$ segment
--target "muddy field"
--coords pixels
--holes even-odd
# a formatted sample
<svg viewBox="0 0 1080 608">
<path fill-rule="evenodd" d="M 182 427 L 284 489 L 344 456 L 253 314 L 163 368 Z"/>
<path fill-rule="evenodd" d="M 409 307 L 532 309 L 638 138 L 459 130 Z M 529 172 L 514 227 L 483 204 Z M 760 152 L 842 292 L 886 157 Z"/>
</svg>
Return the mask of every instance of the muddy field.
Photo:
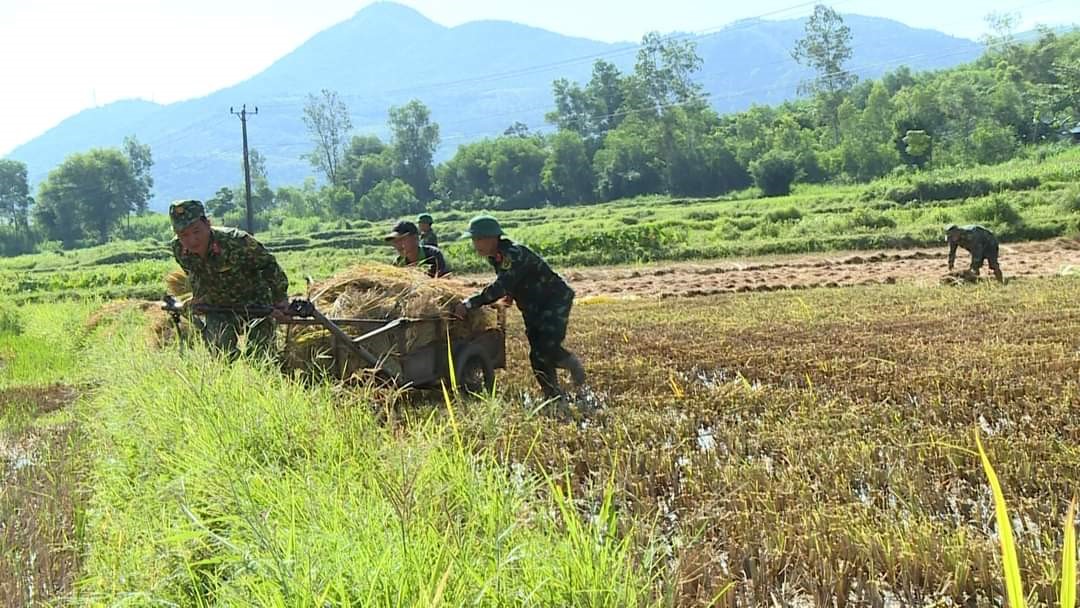
<svg viewBox="0 0 1080 608">
<path fill-rule="evenodd" d="M 55 384 L 42 387 L 16 387 L 0 391 L 0 608 L 44 605 L 72 590 L 79 568 L 80 556 L 74 539 L 79 499 L 77 484 L 80 462 L 75 453 L 79 441 L 78 432 L 71 423 L 44 425 L 35 422 L 40 417 L 57 412 L 71 405 L 77 396 L 76 388 Z"/>
<path fill-rule="evenodd" d="M 616 267 L 567 270 L 564 274 L 580 297 L 597 296 L 632 296 L 644 298 L 691 297 L 726 293 L 894 283 L 915 281 L 938 282 L 947 272 L 947 246 L 938 248 L 841 253 L 718 261 L 710 263 L 668 263 L 635 267 Z M 1002 246 L 1000 260 L 1006 278 L 1053 276 L 1080 269 L 1080 241 L 1059 239 L 1052 241 L 1019 243 Z M 969 259 L 968 253 L 960 249 L 957 255 L 956 269 L 965 269 Z M 473 276 L 468 279 L 475 287 L 486 284 L 488 276 Z M 990 273 L 984 266 L 983 276 Z"/>
</svg>

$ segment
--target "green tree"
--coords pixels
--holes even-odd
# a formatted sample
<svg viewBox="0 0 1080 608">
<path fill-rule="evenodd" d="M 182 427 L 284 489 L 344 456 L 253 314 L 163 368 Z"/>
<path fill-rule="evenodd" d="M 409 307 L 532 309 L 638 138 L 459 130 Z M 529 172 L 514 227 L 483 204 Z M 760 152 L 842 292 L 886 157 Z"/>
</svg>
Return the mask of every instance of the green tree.
<svg viewBox="0 0 1080 608">
<path fill-rule="evenodd" d="M 512 136 L 497 138 L 495 148 L 495 152 L 488 167 L 494 194 L 515 207 L 538 205 L 543 202 L 543 191 L 541 181 L 541 174 L 547 155 L 537 139 Z"/>
<path fill-rule="evenodd" d="M 32 203 L 32 199 L 29 195 L 29 188 L 27 174 L 27 166 L 23 162 L 7 159 L 0 159 L 0 217 L 17 232 L 28 230 L 28 213 Z"/>
<path fill-rule="evenodd" d="M 418 212 L 421 208 L 422 204 L 409 185 L 400 179 L 395 178 L 389 181 L 380 182 L 369 192 L 357 201 L 360 212 L 364 218 L 377 220 L 397 217 Z"/>
<path fill-rule="evenodd" d="M 262 214 L 274 207 L 274 191 L 270 186 L 266 158 L 259 150 L 252 148 L 249 153 L 249 165 L 251 174 L 252 190 L 252 206 L 254 214 Z"/>
<path fill-rule="evenodd" d="M 546 120 L 562 130 L 575 132 L 582 137 L 590 158 L 599 146 L 606 133 L 618 126 L 625 114 L 624 107 L 628 82 L 615 65 L 601 59 L 594 63 L 590 80 L 584 88 L 566 79 L 559 79 L 552 83 L 556 110 L 547 114 Z"/>
<path fill-rule="evenodd" d="M 152 171 L 154 163 L 150 146 L 139 142 L 136 136 L 132 135 L 124 137 L 123 144 L 123 151 L 127 158 L 138 187 L 138 194 L 133 212 L 140 214 L 147 212 L 149 208 L 149 201 L 152 197 L 154 182 Z"/>
<path fill-rule="evenodd" d="M 693 77 L 702 65 L 702 59 L 697 55 L 695 43 L 691 40 L 661 37 L 657 32 L 650 32 L 643 37 L 637 56 L 634 73 L 630 80 L 629 90 L 631 94 L 630 107 L 639 116 L 660 117 L 667 107 L 691 104 L 704 105 L 703 88 Z"/>
<path fill-rule="evenodd" d="M 392 145 L 395 160 L 394 175 L 407 183 L 421 200 L 426 201 L 432 198 L 432 183 L 434 175 L 433 157 L 440 140 L 438 124 L 431 122 L 429 109 L 418 100 L 414 99 L 403 106 L 390 108 L 389 121 L 392 133 Z"/>
<path fill-rule="evenodd" d="M 357 199 L 368 193 L 377 183 L 391 179 L 393 174 L 394 166 L 393 151 L 376 136 L 371 135 L 353 137 L 346 153 L 342 170 L 343 177 L 342 181 L 353 193 Z"/>
<path fill-rule="evenodd" d="M 775 151 L 770 151 L 761 158 L 751 163 L 750 170 L 755 184 L 761 189 L 763 194 L 768 197 L 789 195 L 791 190 L 791 186 L 798 176 L 798 167 L 793 157 L 787 153 Z"/>
<path fill-rule="evenodd" d="M 213 217 L 220 220 L 237 209 L 237 205 L 233 188 L 221 187 L 213 196 L 205 201 L 205 207 L 207 212 Z"/>
<path fill-rule="evenodd" d="M 568 130 L 561 130 L 549 140 L 550 150 L 541 173 L 541 181 L 549 199 L 556 203 L 574 203 L 584 201 L 590 198 L 593 192 L 593 178 L 584 141 L 578 133 Z"/>
<path fill-rule="evenodd" d="M 619 127 L 606 135 L 603 147 L 595 154 L 593 164 L 598 193 L 602 199 L 609 200 L 662 192 L 664 186 L 660 168 L 660 152 L 657 147 L 655 137 L 647 123 L 637 117 L 628 117 Z"/>
<path fill-rule="evenodd" d="M 134 174 L 127 158 L 120 150 L 110 148 L 92 150 L 71 155 L 57 168 L 52 171 L 40 187 L 35 215 L 51 239 L 61 240 L 68 248 L 81 238 L 94 237 L 99 242 L 106 242 L 110 232 L 123 217 L 137 208 L 143 191 Z"/>
<path fill-rule="evenodd" d="M 309 94 L 304 110 L 303 121 L 315 145 L 313 151 L 301 157 L 308 160 L 315 169 L 321 172 L 332 185 L 339 185 L 339 170 L 344 153 L 348 133 L 352 128 L 351 118 L 347 107 L 335 91 L 323 89 L 319 95 Z"/>
<path fill-rule="evenodd" d="M 490 166 L 495 153 L 495 144 L 493 139 L 485 139 L 460 146 L 452 158 L 439 166 L 437 174 L 436 190 L 444 200 L 457 201 L 469 201 L 493 194 L 493 187 L 490 170 Z"/>
<path fill-rule="evenodd" d="M 856 76 L 844 67 L 852 53 L 850 28 L 844 24 L 842 17 L 832 8 L 820 4 L 815 6 L 814 12 L 805 25 L 805 36 L 796 43 L 791 55 L 797 62 L 814 70 L 817 78 L 799 84 L 799 92 L 803 94 L 816 94 L 828 124 L 833 127 L 834 143 L 840 143 L 840 128 L 838 110 L 845 94 L 856 83 Z"/>
</svg>

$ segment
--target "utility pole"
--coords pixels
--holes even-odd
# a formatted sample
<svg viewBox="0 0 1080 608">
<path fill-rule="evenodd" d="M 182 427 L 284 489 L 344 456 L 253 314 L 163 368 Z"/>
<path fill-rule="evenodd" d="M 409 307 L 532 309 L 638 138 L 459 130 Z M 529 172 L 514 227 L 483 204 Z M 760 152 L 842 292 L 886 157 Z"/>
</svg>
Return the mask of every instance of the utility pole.
<svg viewBox="0 0 1080 608">
<path fill-rule="evenodd" d="M 247 132 L 246 123 L 249 113 L 246 109 L 246 104 L 244 104 L 239 112 L 235 112 L 232 106 L 229 110 L 231 114 L 239 116 L 242 126 L 243 154 L 243 159 L 245 186 L 246 217 L 247 231 L 250 234 L 254 234 L 254 222 L 251 198 L 251 183 L 249 158 Z M 258 115 L 258 109 L 256 106 L 251 115 Z"/>
</svg>

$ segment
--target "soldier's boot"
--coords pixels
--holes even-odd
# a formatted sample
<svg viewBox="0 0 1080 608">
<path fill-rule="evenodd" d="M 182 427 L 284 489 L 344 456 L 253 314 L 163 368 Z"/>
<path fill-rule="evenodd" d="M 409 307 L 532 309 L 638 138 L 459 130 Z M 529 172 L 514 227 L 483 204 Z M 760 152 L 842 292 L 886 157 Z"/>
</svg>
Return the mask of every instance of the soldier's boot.
<svg viewBox="0 0 1080 608">
<path fill-rule="evenodd" d="M 1003 284 L 1004 282 L 1003 278 L 1003 274 L 999 267 L 998 268 L 993 269 L 993 271 L 995 278 L 998 282 Z"/>
<path fill-rule="evenodd" d="M 587 379 L 585 370 L 579 358 L 574 354 L 569 352 L 558 362 L 557 367 L 569 371 L 575 388 L 581 389 L 585 384 Z"/>
</svg>

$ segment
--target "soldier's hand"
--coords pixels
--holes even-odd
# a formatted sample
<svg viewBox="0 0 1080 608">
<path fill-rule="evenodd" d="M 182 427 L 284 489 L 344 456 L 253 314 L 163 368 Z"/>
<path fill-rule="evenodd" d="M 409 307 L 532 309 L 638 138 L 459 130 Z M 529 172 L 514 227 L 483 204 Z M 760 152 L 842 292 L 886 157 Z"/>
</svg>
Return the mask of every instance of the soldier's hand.
<svg viewBox="0 0 1080 608">
<path fill-rule="evenodd" d="M 273 310 L 271 314 L 271 318 L 276 321 L 281 322 L 288 319 L 286 312 L 289 306 L 288 298 L 283 300 L 273 305 Z"/>
<path fill-rule="evenodd" d="M 459 319 L 465 319 L 467 315 L 468 311 L 464 303 L 458 303 L 455 307 L 453 313 L 454 316 Z"/>
</svg>

